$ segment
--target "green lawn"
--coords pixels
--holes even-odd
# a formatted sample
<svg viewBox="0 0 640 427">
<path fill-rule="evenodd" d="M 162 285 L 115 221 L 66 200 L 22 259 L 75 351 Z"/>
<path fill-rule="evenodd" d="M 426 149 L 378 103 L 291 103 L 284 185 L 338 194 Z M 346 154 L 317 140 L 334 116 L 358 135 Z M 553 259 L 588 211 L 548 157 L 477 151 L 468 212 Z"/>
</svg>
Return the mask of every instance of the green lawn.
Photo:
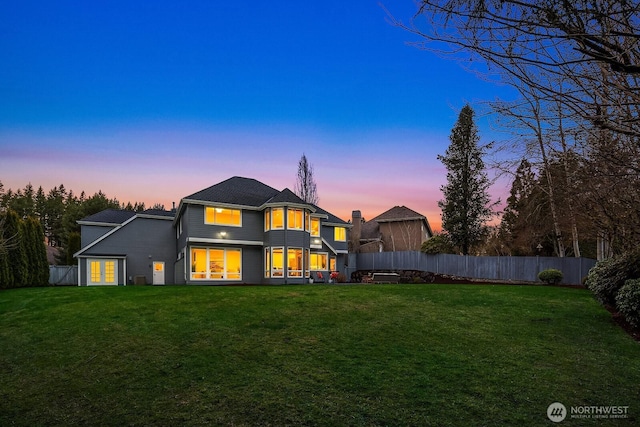
<svg viewBox="0 0 640 427">
<path fill-rule="evenodd" d="M 546 416 L 547 405 L 558 400 L 566 406 L 629 405 L 627 420 L 566 420 L 559 425 L 631 425 L 640 421 L 640 345 L 622 331 L 586 290 L 554 287 L 453 285 L 361 285 L 337 286 L 309 285 L 272 287 L 185 287 L 34 288 L 0 291 L 0 425 L 206 425 L 428 425 L 441 426 L 494 425 L 553 425 Z"/>
</svg>

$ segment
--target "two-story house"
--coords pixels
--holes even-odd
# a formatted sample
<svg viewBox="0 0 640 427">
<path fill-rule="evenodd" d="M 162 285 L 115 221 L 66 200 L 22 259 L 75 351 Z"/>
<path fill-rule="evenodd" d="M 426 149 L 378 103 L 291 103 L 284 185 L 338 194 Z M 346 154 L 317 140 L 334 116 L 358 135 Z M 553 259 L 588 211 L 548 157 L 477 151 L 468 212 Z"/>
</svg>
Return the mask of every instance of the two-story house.
<svg viewBox="0 0 640 427">
<path fill-rule="evenodd" d="M 345 272 L 347 260 L 347 230 L 351 225 L 315 205 L 306 203 L 287 188 L 280 191 L 251 178 L 234 177 L 183 198 L 177 209 L 170 211 L 149 210 L 139 213 L 115 210 L 107 210 L 81 220 L 81 250 L 74 255 L 78 258 L 79 285 L 151 283 L 156 284 L 259 284 L 308 283 L 311 279 L 318 280 L 319 273 L 326 280 L 332 271 Z"/>
</svg>

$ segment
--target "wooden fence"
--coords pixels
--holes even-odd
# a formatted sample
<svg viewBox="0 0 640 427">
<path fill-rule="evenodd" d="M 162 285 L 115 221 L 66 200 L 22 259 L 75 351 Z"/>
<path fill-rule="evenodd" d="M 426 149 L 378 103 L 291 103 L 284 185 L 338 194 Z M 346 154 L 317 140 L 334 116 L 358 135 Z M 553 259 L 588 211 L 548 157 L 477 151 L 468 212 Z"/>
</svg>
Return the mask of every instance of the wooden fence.
<svg viewBox="0 0 640 427">
<path fill-rule="evenodd" d="M 67 285 L 78 285 L 78 266 L 69 266 L 49 265 L 49 284 L 58 286 Z"/>
<path fill-rule="evenodd" d="M 445 254 L 429 255 L 417 251 L 391 252 L 349 254 L 348 274 L 358 270 L 396 271 L 401 270 L 408 270 L 427 271 L 435 273 L 468 278 L 479 279 L 520 282 L 538 282 L 538 272 L 551 268 L 561 270 L 564 277 L 562 283 L 567 284 L 581 284 L 582 280 L 596 263 L 594 259 L 581 258 L 490 256 L 466 256 Z"/>
</svg>

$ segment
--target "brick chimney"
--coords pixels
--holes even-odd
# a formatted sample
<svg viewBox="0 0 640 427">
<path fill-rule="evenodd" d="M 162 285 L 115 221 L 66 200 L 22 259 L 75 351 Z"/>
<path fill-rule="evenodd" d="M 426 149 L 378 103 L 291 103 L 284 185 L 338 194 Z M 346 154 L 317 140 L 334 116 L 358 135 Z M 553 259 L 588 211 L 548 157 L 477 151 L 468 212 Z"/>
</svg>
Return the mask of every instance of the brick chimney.
<svg viewBox="0 0 640 427">
<path fill-rule="evenodd" d="M 352 213 L 352 227 L 351 231 L 352 253 L 358 253 L 360 244 L 362 219 L 361 211 L 355 209 Z"/>
</svg>

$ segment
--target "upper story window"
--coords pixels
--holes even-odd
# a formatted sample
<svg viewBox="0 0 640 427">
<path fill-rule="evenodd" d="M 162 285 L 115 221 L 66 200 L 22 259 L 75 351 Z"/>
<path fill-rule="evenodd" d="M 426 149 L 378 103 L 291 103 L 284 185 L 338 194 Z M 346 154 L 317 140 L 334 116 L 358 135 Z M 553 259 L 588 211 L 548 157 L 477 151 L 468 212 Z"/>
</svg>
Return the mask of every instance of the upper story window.
<svg viewBox="0 0 640 427">
<path fill-rule="evenodd" d="M 311 236 L 320 236 L 320 219 L 318 218 L 311 218 L 310 223 L 310 232 Z"/>
<path fill-rule="evenodd" d="M 334 230 L 334 240 L 337 241 L 346 241 L 346 229 L 343 227 L 335 227 Z"/>
<path fill-rule="evenodd" d="M 305 211 L 305 229 L 308 233 L 310 230 L 310 215 L 308 211 Z"/>
<path fill-rule="evenodd" d="M 287 208 L 288 218 L 287 227 L 288 229 L 303 230 L 304 225 L 303 222 L 303 209 L 297 209 Z"/>
<path fill-rule="evenodd" d="M 284 208 L 272 208 L 271 211 L 271 229 L 283 229 L 284 227 Z"/>
<path fill-rule="evenodd" d="M 232 209 L 215 207 L 205 207 L 205 224 L 223 225 L 236 226 L 241 226 L 241 211 L 236 209 Z"/>
<path fill-rule="evenodd" d="M 264 222 L 265 220 L 264 227 L 265 231 L 269 231 L 271 228 L 271 211 L 270 209 L 266 209 L 264 215 Z"/>
</svg>

